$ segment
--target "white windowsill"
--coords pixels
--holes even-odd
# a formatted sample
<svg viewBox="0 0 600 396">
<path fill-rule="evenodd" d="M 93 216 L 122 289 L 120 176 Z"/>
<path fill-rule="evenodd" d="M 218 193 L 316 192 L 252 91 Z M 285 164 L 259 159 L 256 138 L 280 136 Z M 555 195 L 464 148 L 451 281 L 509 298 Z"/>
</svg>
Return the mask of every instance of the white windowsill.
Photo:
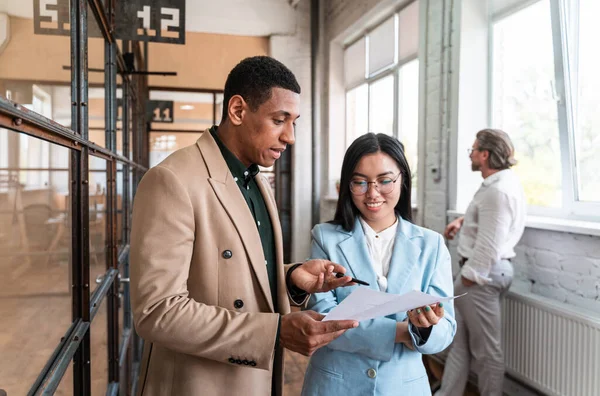
<svg viewBox="0 0 600 396">
<path fill-rule="evenodd" d="M 538 229 L 555 231 L 586 235 L 600 236 L 600 223 L 596 222 L 554 218 L 548 217 L 534 216 L 528 215 L 526 222 L 526 228 Z M 465 214 L 454 210 L 447 210 L 447 217 L 456 218 Z"/>
</svg>

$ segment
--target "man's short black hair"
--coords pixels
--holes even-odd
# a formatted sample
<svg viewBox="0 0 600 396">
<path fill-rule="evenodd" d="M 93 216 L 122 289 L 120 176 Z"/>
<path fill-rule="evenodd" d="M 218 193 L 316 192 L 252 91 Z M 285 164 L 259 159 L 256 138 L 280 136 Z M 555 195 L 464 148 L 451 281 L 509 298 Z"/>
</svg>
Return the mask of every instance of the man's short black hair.
<svg viewBox="0 0 600 396">
<path fill-rule="evenodd" d="M 294 75 L 285 65 L 273 58 L 266 56 L 257 56 L 244 59 L 233 68 L 229 74 L 225 84 L 224 91 L 223 110 L 221 123 L 228 118 L 228 104 L 232 96 L 239 95 L 246 101 L 253 112 L 257 110 L 261 105 L 270 99 L 272 92 L 272 88 L 282 88 L 300 94 L 301 89 Z"/>
</svg>

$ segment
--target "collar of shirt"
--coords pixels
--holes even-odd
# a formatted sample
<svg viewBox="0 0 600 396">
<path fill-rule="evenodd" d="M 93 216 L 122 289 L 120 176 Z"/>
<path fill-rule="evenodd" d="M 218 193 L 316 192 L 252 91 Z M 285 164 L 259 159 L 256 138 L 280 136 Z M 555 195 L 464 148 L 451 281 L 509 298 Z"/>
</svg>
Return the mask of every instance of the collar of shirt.
<svg viewBox="0 0 600 396">
<path fill-rule="evenodd" d="M 377 240 L 380 242 L 386 242 L 395 239 L 396 232 L 398 224 L 398 220 L 391 226 L 381 232 L 377 233 L 364 221 L 362 217 L 359 217 L 362 227 L 366 237 L 370 240 Z"/>
<path fill-rule="evenodd" d="M 488 186 L 496 182 L 509 175 L 512 171 L 509 169 L 506 169 L 499 171 L 489 176 L 485 179 L 483 180 L 482 185 L 487 187 Z"/>
<path fill-rule="evenodd" d="M 243 164 L 223 143 L 218 136 L 217 131 L 217 126 L 213 125 L 210 129 L 211 134 L 215 140 L 235 180 L 240 183 L 246 188 L 251 180 L 259 173 L 259 167 L 255 164 L 251 164 L 247 169 Z"/>
</svg>

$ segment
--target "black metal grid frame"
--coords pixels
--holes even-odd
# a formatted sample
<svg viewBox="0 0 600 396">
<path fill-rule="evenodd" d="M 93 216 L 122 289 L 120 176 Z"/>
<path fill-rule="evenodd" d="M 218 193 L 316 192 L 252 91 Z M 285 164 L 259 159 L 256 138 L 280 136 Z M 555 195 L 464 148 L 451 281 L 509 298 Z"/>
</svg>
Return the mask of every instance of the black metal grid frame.
<svg viewBox="0 0 600 396">
<path fill-rule="evenodd" d="M 133 196 L 137 185 L 148 166 L 147 139 L 147 124 L 145 118 L 145 102 L 148 96 L 147 77 L 138 75 L 131 77 L 125 73 L 125 62 L 113 35 L 115 0 L 70 0 L 71 90 L 71 129 L 65 127 L 0 96 L 0 126 L 21 133 L 68 148 L 70 152 L 70 196 L 72 232 L 71 243 L 72 275 L 72 322 L 29 391 L 29 395 L 49 395 L 55 392 L 70 364 L 73 364 L 73 395 L 91 395 L 90 329 L 99 308 L 106 301 L 107 307 L 108 367 L 107 394 L 131 394 L 134 388 L 140 354 L 140 341 L 132 326 L 129 291 L 129 279 L 130 181 L 130 170 L 133 178 Z M 95 291 L 90 295 L 89 203 L 88 180 L 90 155 L 106 160 L 107 190 L 106 271 Z M 88 6 L 94 15 L 105 40 L 105 127 L 106 149 L 88 141 L 88 103 L 87 18 Z M 123 155 L 116 154 L 116 104 L 117 72 L 122 74 L 124 103 L 123 110 Z M 116 177 L 123 177 L 123 205 L 122 244 L 118 247 Z M 138 60 L 143 59 L 139 43 L 123 42 L 123 47 L 127 52 L 132 46 Z M 122 297 L 123 331 L 119 343 L 119 301 Z M 129 116 L 132 120 L 133 142 L 129 138 Z M 133 147 L 133 156 L 129 158 L 129 146 Z M 146 43 L 143 57 L 148 54 Z M 122 163 L 121 169 L 117 169 L 117 163 Z"/>
</svg>

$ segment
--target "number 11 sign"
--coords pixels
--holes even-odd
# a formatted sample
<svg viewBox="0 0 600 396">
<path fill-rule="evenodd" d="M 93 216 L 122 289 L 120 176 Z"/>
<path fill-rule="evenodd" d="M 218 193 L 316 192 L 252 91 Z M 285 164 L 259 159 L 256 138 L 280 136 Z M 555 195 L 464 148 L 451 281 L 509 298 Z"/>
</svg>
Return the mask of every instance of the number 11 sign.
<svg viewBox="0 0 600 396">
<path fill-rule="evenodd" d="M 116 35 L 119 39 L 181 44 L 185 44 L 185 0 L 120 0 L 116 2 Z"/>
<path fill-rule="evenodd" d="M 147 119 L 152 122 L 161 123 L 173 123 L 174 116 L 173 111 L 173 101 L 161 100 L 149 100 L 147 104 Z"/>
</svg>

